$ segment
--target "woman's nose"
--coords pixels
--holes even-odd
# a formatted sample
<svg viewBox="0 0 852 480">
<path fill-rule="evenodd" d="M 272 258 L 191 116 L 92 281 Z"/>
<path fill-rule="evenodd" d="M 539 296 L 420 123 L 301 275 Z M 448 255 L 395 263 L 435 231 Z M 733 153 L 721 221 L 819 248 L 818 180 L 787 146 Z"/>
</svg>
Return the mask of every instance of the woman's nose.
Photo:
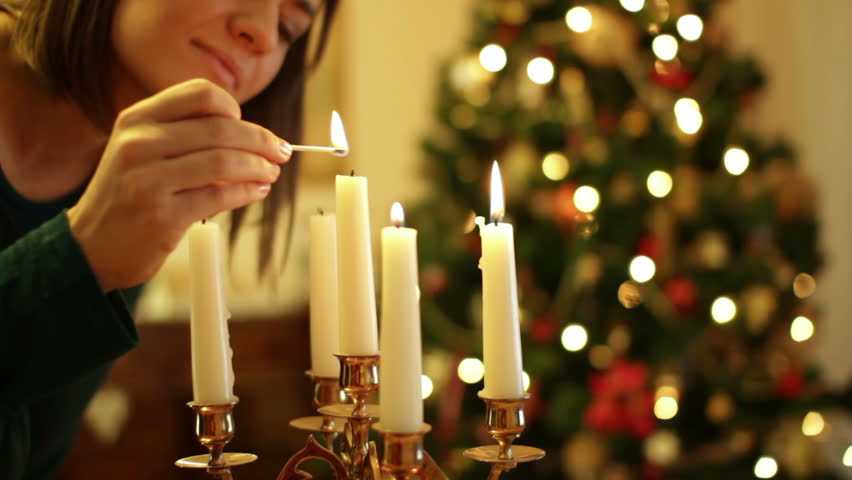
<svg viewBox="0 0 852 480">
<path fill-rule="evenodd" d="M 231 18 L 229 28 L 231 33 L 241 46 L 254 53 L 264 53 L 272 50 L 276 47 L 279 40 L 278 23 L 278 16 L 276 11 L 272 10 L 271 12 L 251 11 L 239 12 Z"/>
</svg>

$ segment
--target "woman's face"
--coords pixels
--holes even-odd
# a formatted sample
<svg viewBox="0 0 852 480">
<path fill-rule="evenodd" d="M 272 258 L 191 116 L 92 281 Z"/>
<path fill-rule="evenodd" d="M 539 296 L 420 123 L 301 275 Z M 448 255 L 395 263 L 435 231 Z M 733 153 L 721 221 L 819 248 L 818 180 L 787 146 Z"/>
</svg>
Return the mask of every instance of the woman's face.
<svg viewBox="0 0 852 480">
<path fill-rule="evenodd" d="M 291 44 L 306 32 L 312 21 L 321 0 L 118 0 L 112 28 L 112 39 L 117 58 L 113 76 L 117 107 L 121 108 L 170 86 L 192 78 L 206 78 L 227 90 L 242 104 L 265 88 L 276 75 Z"/>
</svg>

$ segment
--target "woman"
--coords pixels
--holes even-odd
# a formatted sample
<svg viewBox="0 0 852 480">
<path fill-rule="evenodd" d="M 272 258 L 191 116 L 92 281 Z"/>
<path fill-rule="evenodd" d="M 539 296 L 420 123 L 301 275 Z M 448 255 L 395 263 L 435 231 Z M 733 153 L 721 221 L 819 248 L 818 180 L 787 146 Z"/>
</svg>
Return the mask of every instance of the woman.
<svg viewBox="0 0 852 480">
<path fill-rule="evenodd" d="M 131 313 L 140 286 L 158 270 L 192 222 L 234 208 L 232 239 L 241 222 L 245 205 L 263 201 L 265 240 L 270 238 L 279 205 L 292 201 L 295 177 L 289 142 L 299 140 L 307 38 L 321 0 L 0 0 L 0 241 L 0 460 L 0 479 L 48 479 L 59 466 L 78 426 L 81 414 L 114 359 L 136 346 L 137 336 Z M 318 59 L 336 2 L 326 1 Z"/>
</svg>

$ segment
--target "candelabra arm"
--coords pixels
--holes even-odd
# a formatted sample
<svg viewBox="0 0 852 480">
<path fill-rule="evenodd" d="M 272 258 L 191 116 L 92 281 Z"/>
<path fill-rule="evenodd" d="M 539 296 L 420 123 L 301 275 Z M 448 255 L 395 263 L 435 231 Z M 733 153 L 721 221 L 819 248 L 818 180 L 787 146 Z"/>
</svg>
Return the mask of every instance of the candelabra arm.
<svg viewBox="0 0 852 480">
<path fill-rule="evenodd" d="M 275 480 L 308 479 L 313 477 L 309 474 L 297 468 L 303 462 L 310 459 L 318 459 L 327 462 L 333 470 L 336 478 L 340 480 L 346 479 L 348 475 L 346 466 L 332 451 L 321 446 L 312 435 L 309 435 L 306 446 L 301 450 L 291 457 L 283 469 Z"/>
<path fill-rule="evenodd" d="M 510 470 L 518 466 L 516 462 L 502 462 L 500 463 L 492 463 L 491 468 L 488 475 L 487 480 L 498 480 L 503 472 Z"/>
</svg>

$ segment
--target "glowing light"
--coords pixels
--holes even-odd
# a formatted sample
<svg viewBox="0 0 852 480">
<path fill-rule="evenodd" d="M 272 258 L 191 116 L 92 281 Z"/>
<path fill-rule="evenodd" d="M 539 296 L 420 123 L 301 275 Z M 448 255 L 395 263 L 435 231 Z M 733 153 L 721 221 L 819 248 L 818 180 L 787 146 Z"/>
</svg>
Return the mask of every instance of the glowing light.
<svg viewBox="0 0 852 480">
<path fill-rule="evenodd" d="M 640 283 L 644 283 L 652 279 L 656 271 L 656 267 L 654 261 L 650 258 L 640 254 L 632 259 L 629 266 L 629 273 L 632 279 Z"/>
<path fill-rule="evenodd" d="M 676 24 L 678 32 L 681 36 L 683 38 L 688 41 L 694 41 L 699 39 L 703 31 L 703 22 L 697 15 L 691 14 L 680 16 Z"/>
<path fill-rule="evenodd" d="M 673 187 L 672 177 L 666 172 L 659 170 L 651 172 L 646 181 L 648 190 L 652 195 L 658 198 L 662 198 L 669 194 Z"/>
<path fill-rule="evenodd" d="M 457 371 L 459 378 L 466 383 L 471 384 L 479 382 L 484 377 L 484 365 L 481 360 L 474 358 L 464 358 L 459 364 Z"/>
<path fill-rule="evenodd" d="M 528 391 L 531 383 L 531 380 L 529 375 L 526 371 L 522 371 L 522 382 L 524 391 Z"/>
<path fill-rule="evenodd" d="M 665 396 L 657 398 L 657 399 L 654 405 L 654 413 L 657 418 L 661 420 L 667 420 L 672 418 L 678 413 L 678 402 L 674 397 Z"/>
<path fill-rule="evenodd" d="M 598 208 L 600 201 L 600 196 L 597 190 L 590 186 L 580 186 L 575 192 L 573 198 L 574 203 L 577 209 L 585 213 L 590 213 L 594 211 Z"/>
<path fill-rule="evenodd" d="M 666 34 L 656 36 L 652 42 L 652 50 L 658 58 L 664 61 L 668 61 L 672 60 L 677 56 L 678 50 L 678 42 L 674 36 Z"/>
<path fill-rule="evenodd" d="M 334 150 L 333 154 L 337 156 L 347 156 L 349 151 L 349 147 L 344 127 L 341 118 L 337 111 L 332 111 L 330 131 L 331 141 Z"/>
<path fill-rule="evenodd" d="M 620 0 L 621 6 L 626 10 L 632 12 L 638 12 L 644 8 L 645 0 Z"/>
<path fill-rule="evenodd" d="M 565 17 L 565 21 L 569 29 L 575 32 L 580 33 L 588 31 L 591 27 L 593 23 L 592 13 L 586 7 L 575 7 L 568 10 Z"/>
<path fill-rule="evenodd" d="M 728 297 L 722 296 L 713 301 L 711 308 L 711 315 L 714 321 L 720 324 L 723 324 L 731 321 L 736 316 L 737 310 L 736 304 Z"/>
<path fill-rule="evenodd" d="M 601 370 L 607 369 L 612 363 L 614 356 L 611 348 L 605 345 L 597 345 L 592 347 L 590 351 L 589 357 L 591 365 L 595 368 Z"/>
<path fill-rule="evenodd" d="M 816 287 L 816 280 L 810 274 L 804 273 L 800 273 L 794 278 L 793 287 L 794 294 L 801 299 L 809 297 L 815 293 Z"/>
<path fill-rule="evenodd" d="M 564 329 L 561 335 L 561 340 L 562 346 L 568 351 L 575 352 L 584 348 L 588 340 L 588 335 L 586 330 L 583 326 L 576 324 L 571 324 Z"/>
<path fill-rule="evenodd" d="M 724 152 L 723 162 L 726 169 L 730 174 L 737 176 L 745 172 L 749 165 L 749 155 L 741 147 L 730 147 Z"/>
<path fill-rule="evenodd" d="M 812 321 L 806 317 L 802 316 L 797 316 L 791 324 L 790 330 L 791 338 L 798 342 L 802 342 L 811 338 L 814 333 L 814 326 Z"/>
<path fill-rule="evenodd" d="M 852 445 L 850 445 L 846 450 L 843 457 L 843 462 L 844 466 L 851 467 L 852 467 Z"/>
<path fill-rule="evenodd" d="M 664 385 L 659 387 L 656 391 L 655 396 L 656 400 L 664 397 L 679 398 L 679 393 L 676 387 L 669 385 Z"/>
<path fill-rule="evenodd" d="M 570 164 L 568 158 L 560 152 L 551 152 L 545 156 L 542 162 L 542 172 L 549 180 L 558 181 L 564 179 L 567 175 L 570 169 Z"/>
<path fill-rule="evenodd" d="M 497 72 L 503 69 L 507 62 L 507 56 L 505 51 L 501 46 L 492 43 L 487 45 L 481 49 L 479 56 L 479 60 L 482 67 L 491 72 Z"/>
<path fill-rule="evenodd" d="M 816 436 L 823 432 L 825 425 L 823 416 L 819 412 L 811 411 L 805 415 L 802 425 L 802 433 L 807 436 Z"/>
<path fill-rule="evenodd" d="M 495 221 L 501 221 L 505 213 L 505 207 L 503 189 L 501 176 L 498 164 L 494 160 L 492 167 L 490 199 L 490 210 L 491 218 Z"/>
<path fill-rule="evenodd" d="M 428 398 L 433 392 L 434 387 L 433 382 L 430 377 L 425 375 L 421 375 L 421 396 L 424 400 Z"/>
<path fill-rule="evenodd" d="M 534 82 L 541 85 L 549 83 L 554 77 L 555 70 L 552 62 L 546 58 L 542 57 L 537 57 L 530 61 L 527 66 L 527 76 Z"/>
<path fill-rule="evenodd" d="M 774 458 L 766 456 L 759 458 L 755 464 L 754 471 L 755 476 L 762 479 L 766 479 L 774 477 L 778 470 L 778 465 Z"/>
<path fill-rule="evenodd" d="M 700 129 L 703 122 L 703 117 L 701 113 L 699 104 L 693 98 L 681 98 L 674 104 L 674 110 L 678 127 L 685 133 L 690 134 L 694 134 Z"/>
<path fill-rule="evenodd" d="M 390 213 L 391 223 L 396 226 L 401 226 L 404 222 L 404 211 L 402 205 L 398 202 L 393 202 Z"/>
</svg>

